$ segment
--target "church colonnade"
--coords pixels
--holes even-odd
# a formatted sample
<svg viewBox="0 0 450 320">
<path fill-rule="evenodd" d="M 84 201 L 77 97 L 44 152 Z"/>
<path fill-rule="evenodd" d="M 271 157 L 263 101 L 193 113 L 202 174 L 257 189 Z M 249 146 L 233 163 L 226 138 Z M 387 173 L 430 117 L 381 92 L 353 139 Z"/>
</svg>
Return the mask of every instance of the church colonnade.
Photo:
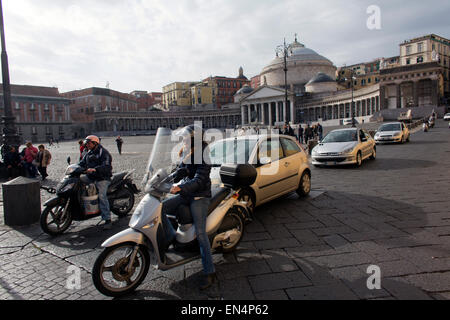
<svg viewBox="0 0 450 320">
<path fill-rule="evenodd" d="M 316 121 L 321 118 L 324 121 L 329 120 L 349 118 L 353 115 L 356 117 L 370 116 L 380 111 L 380 100 L 378 95 L 372 97 L 360 99 L 354 99 L 353 106 L 351 101 L 346 101 L 334 103 L 324 103 L 319 106 L 306 106 L 301 108 L 302 113 L 303 111 L 301 122 L 309 121 Z"/>
<path fill-rule="evenodd" d="M 192 124 L 196 121 L 202 121 L 202 125 L 204 129 L 215 128 L 234 128 L 235 125 L 241 122 L 240 115 L 236 113 L 234 114 L 225 114 L 194 116 L 188 116 L 172 115 L 164 117 L 132 117 L 108 115 L 97 116 L 95 120 L 95 131 L 110 131 L 114 132 L 129 131 L 155 131 L 160 127 L 164 127 L 173 129 Z"/>
<path fill-rule="evenodd" d="M 253 123 L 268 125 L 275 125 L 275 123 L 295 121 L 295 112 L 294 105 L 288 99 L 288 104 L 284 101 L 276 101 L 258 102 L 243 104 L 241 106 L 241 113 L 242 125 Z"/>
</svg>

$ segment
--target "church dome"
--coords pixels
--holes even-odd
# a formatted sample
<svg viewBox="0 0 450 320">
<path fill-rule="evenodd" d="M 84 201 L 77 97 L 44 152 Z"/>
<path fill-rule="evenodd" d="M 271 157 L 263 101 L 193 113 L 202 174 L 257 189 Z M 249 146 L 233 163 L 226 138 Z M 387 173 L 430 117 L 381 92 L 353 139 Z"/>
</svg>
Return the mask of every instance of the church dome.
<svg viewBox="0 0 450 320">
<path fill-rule="evenodd" d="M 243 87 L 236 92 L 236 95 L 242 94 L 246 94 L 252 92 L 253 90 L 250 86 L 246 85 L 243 86 Z"/>
<path fill-rule="evenodd" d="M 337 82 L 331 77 L 326 74 L 320 72 L 314 76 L 305 86 L 305 91 L 307 92 L 314 93 L 329 92 L 333 92 L 337 91 Z"/>
<path fill-rule="evenodd" d="M 335 80 L 329 76 L 321 72 L 320 72 L 310 80 L 307 84 L 307 85 L 315 83 L 333 82 L 335 82 Z"/>
<path fill-rule="evenodd" d="M 288 46 L 288 57 L 286 58 L 287 66 L 287 85 L 303 86 L 315 76 L 319 73 L 323 73 L 331 78 L 335 77 L 336 68 L 330 60 L 311 49 L 300 43 L 296 40 Z M 283 56 L 277 54 L 277 57 L 271 61 L 268 65 L 263 68 L 261 75 L 266 77 L 267 85 L 274 86 L 284 86 L 284 60 Z"/>
</svg>

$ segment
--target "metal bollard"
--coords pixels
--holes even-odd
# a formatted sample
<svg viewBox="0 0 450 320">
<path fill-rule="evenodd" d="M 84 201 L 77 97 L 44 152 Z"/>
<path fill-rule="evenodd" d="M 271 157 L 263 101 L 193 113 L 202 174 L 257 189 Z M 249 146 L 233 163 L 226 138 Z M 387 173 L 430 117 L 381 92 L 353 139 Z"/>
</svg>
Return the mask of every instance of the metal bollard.
<svg viewBox="0 0 450 320">
<path fill-rule="evenodd" d="M 38 222 L 41 212 L 40 189 L 40 182 L 36 180 L 23 177 L 19 177 L 15 179 L 5 183 L 2 185 L 3 193 L 3 198 L 4 220 L 5 225 L 14 226 L 20 226 L 29 225 Z"/>
</svg>

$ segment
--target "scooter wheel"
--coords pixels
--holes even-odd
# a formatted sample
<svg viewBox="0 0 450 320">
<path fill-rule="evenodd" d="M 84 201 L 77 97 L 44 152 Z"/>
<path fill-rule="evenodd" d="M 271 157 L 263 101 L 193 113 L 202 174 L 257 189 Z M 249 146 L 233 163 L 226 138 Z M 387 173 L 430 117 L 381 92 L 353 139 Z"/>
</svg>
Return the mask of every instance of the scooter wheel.
<svg viewBox="0 0 450 320">
<path fill-rule="evenodd" d="M 72 222 L 72 217 L 71 213 L 68 208 L 64 214 L 65 204 L 56 204 L 58 205 L 49 206 L 45 207 L 45 208 L 41 214 L 40 219 L 40 224 L 43 231 L 48 234 L 52 236 L 56 236 L 61 234 L 68 229 Z"/>
<path fill-rule="evenodd" d="M 229 231 L 234 231 L 236 236 L 230 236 L 230 242 L 223 242 L 221 246 L 216 249 L 222 253 L 229 253 L 235 250 L 240 242 L 242 238 L 244 231 L 244 219 L 239 211 L 234 208 L 230 208 L 226 214 L 217 232 L 217 234 L 225 233 Z"/>
<path fill-rule="evenodd" d="M 114 297 L 122 296 L 132 292 L 140 285 L 145 278 L 148 272 L 150 264 L 150 256 L 147 249 L 143 246 L 138 247 L 134 262 L 130 269 L 126 270 L 130 261 L 130 257 L 137 243 L 127 242 L 106 248 L 98 257 L 95 262 L 92 272 L 92 276 L 93 282 L 98 291 L 107 296 Z"/>
<path fill-rule="evenodd" d="M 135 199 L 134 193 L 129 189 L 127 188 L 122 189 L 127 193 L 127 196 L 123 198 L 115 199 L 114 199 L 110 205 L 111 211 L 115 214 L 120 218 L 125 217 L 132 209 L 134 207 Z"/>
</svg>

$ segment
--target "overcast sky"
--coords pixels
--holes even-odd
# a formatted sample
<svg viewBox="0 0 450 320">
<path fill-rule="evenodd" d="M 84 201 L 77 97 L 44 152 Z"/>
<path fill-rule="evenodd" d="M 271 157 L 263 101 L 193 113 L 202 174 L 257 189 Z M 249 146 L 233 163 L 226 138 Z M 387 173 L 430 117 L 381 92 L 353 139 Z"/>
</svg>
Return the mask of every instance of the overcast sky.
<svg viewBox="0 0 450 320">
<path fill-rule="evenodd" d="M 337 67 L 371 60 L 378 57 L 389 57 L 399 54 L 399 44 L 407 39 L 433 33 L 450 39 L 450 2 L 439 0 L 415 1 L 335 0 L 93 0 L 3 0 L 5 31 L 11 83 L 46 86 L 57 86 L 61 92 L 90 87 L 105 87 L 108 81 L 111 89 L 129 93 L 134 90 L 161 91 L 164 85 L 177 81 L 199 81 L 211 75 L 237 77 L 240 65 L 248 78 L 258 74 L 275 56 L 275 48 L 285 40 L 292 43 L 296 32 L 300 42 L 331 60 Z M 381 29 L 370 30 L 366 24 L 372 15 L 366 11 L 371 4 L 380 7 Z"/>
</svg>

